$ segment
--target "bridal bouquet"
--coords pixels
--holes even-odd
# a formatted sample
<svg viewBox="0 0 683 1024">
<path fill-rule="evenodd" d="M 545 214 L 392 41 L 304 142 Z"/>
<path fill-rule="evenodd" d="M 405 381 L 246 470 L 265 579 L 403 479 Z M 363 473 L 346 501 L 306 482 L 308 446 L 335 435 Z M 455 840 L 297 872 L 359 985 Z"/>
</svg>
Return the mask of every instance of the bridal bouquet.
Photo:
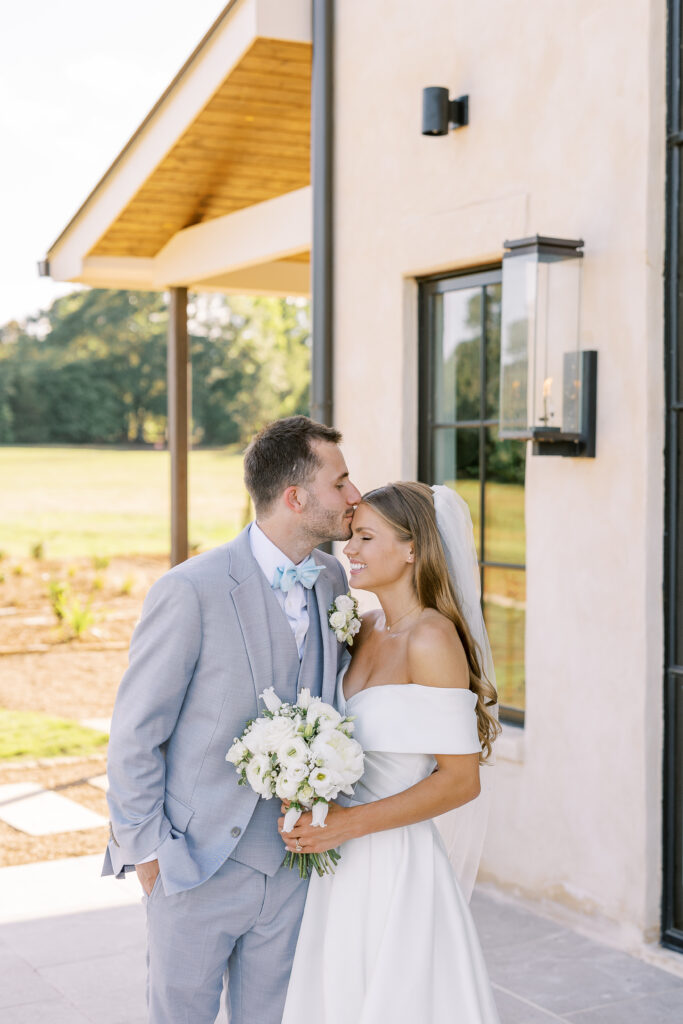
<svg viewBox="0 0 683 1024">
<path fill-rule="evenodd" d="M 312 811 L 312 825 L 324 827 L 329 803 L 341 792 L 352 796 L 352 786 L 363 774 L 363 752 L 359 743 L 352 738 L 353 720 L 342 716 L 330 705 L 311 695 L 308 689 L 301 690 L 295 704 L 284 703 L 276 695 L 272 686 L 259 695 L 266 707 L 260 717 L 247 723 L 241 737 L 235 739 L 225 758 L 236 767 L 240 785 L 248 785 L 265 800 L 275 797 L 288 802 L 283 831 L 290 832 L 304 810 Z M 333 870 L 341 856 L 335 849 L 320 854 L 288 853 L 284 861 L 291 868 L 297 863 L 301 878 L 308 876 L 314 867 L 320 876 Z"/>
</svg>

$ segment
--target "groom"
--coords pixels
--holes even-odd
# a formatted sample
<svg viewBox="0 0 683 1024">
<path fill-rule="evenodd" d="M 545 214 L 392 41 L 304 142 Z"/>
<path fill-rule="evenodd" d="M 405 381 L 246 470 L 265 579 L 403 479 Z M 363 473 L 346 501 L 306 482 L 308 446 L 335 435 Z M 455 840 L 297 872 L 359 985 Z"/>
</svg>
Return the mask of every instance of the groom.
<svg viewBox="0 0 683 1024">
<path fill-rule="evenodd" d="M 349 539 L 353 509 L 361 495 L 350 481 L 337 431 L 300 415 L 273 422 L 254 438 L 245 455 L 245 483 L 255 505 L 256 520 L 231 542 L 174 567 L 151 587 L 131 643 L 129 667 L 119 687 L 111 728 L 108 765 L 111 826 L 103 873 L 121 875 L 135 867 L 145 894 L 148 936 L 148 996 L 150 1024 L 214 1024 L 227 968 L 231 1024 L 280 1024 L 307 885 L 282 864 L 285 850 L 277 829 L 280 801 L 261 801 L 249 787 L 238 787 L 236 773 L 224 757 L 233 740 L 261 709 L 256 696 L 271 684 L 282 700 L 294 701 L 300 687 L 331 702 L 343 650 L 328 625 L 327 611 L 334 598 L 348 589 L 345 573 L 335 558 L 313 549 L 324 541 Z"/>
</svg>

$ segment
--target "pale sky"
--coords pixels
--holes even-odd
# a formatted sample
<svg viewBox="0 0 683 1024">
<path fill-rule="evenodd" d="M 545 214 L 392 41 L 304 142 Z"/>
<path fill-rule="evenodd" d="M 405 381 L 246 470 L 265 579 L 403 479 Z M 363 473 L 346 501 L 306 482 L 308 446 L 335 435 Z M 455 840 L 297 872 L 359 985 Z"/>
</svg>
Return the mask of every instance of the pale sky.
<svg viewBox="0 0 683 1024">
<path fill-rule="evenodd" d="M 0 324 L 32 314 L 74 287 L 39 278 L 36 266 L 222 10 L 227 0 L 52 0 L 25 0 L 0 4 L 0 191 L 2 210 L 0 225 Z"/>
</svg>

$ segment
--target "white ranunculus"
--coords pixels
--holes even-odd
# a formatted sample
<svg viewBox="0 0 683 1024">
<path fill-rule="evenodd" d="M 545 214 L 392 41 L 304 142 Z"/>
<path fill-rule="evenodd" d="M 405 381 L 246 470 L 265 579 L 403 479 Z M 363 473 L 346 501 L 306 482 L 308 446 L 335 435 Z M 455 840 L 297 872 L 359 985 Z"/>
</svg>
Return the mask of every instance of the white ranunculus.
<svg viewBox="0 0 683 1024">
<path fill-rule="evenodd" d="M 303 738 L 297 735 L 295 735 L 288 739 L 278 748 L 277 753 L 278 760 L 286 770 L 291 766 L 299 764 L 307 764 L 309 759 L 308 746 Z"/>
<path fill-rule="evenodd" d="M 239 739 L 235 739 L 226 756 L 226 760 L 236 766 L 247 756 L 248 752 L 247 748 Z"/>
<path fill-rule="evenodd" d="M 296 731 L 295 724 L 292 719 L 279 716 L 269 720 L 267 718 L 262 729 L 262 739 L 266 752 L 272 753 L 278 750 L 282 744 L 295 735 Z"/>
<path fill-rule="evenodd" d="M 299 692 L 297 700 L 297 704 L 299 708 L 306 710 L 309 706 L 311 701 L 311 694 L 310 689 L 306 688 L 302 688 Z"/>
<path fill-rule="evenodd" d="M 290 807 L 285 814 L 282 832 L 290 832 L 301 816 L 302 811 L 295 807 Z"/>
<path fill-rule="evenodd" d="M 345 642 L 347 638 L 346 631 L 343 629 L 337 629 L 335 632 L 336 639 L 341 643 Z"/>
<path fill-rule="evenodd" d="M 275 786 L 275 792 L 278 798 L 282 800 L 293 800 L 297 793 L 301 780 L 292 778 L 284 775 L 280 775 L 277 780 Z"/>
<path fill-rule="evenodd" d="M 335 630 L 343 629 L 346 625 L 346 614 L 342 611 L 337 611 L 330 615 L 329 620 L 330 626 Z"/>
<path fill-rule="evenodd" d="M 264 702 L 268 710 L 272 713 L 276 713 L 282 704 L 281 700 L 276 694 L 273 685 L 263 691 L 260 697 Z"/>
<path fill-rule="evenodd" d="M 299 783 L 308 777 L 309 767 L 308 763 L 298 762 L 296 763 L 291 763 L 287 765 L 286 774 L 288 778 L 295 780 Z"/>
<path fill-rule="evenodd" d="M 313 805 L 312 812 L 312 826 L 326 827 L 325 823 L 328 812 L 329 806 L 327 802 L 318 801 Z"/>
<path fill-rule="evenodd" d="M 335 601 L 335 607 L 341 612 L 346 613 L 354 611 L 354 600 L 348 595 L 339 595 Z"/>
<path fill-rule="evenodd" d="M 307 713 L 307 724 L 313 725 L 318 721 L 321 729 L 333 728 L 337 726 L 341 720 L 341 715 L 330 705 L 317 698 L 312 701 Z"/>
<path fill-rule="evenodd" d="M 298 802 L 309 806 L 315 795 L 313 788 L 307 782 L 299 788 Z"/>
<path fill-rule="evenodd" d="M 338 790 L 337 781 L 332 772 L 324 767 L 320 767 L 314 769 L 309 776 L 309 781 L 317 796 L 321 797 L 326 800 L 332 799 Z"/>
<path fill-rule="evenodd" d="M 256 754 L 249 762 L 246 766 L 247 781 L 253 790 L 266 799 L 270 799 L 273 795 L 272 786 L 272 778 L 270 774 L 270 759 L 262 754 Z"/>
<path fill-rule="evenodd" d="M 361 621 L 355 617 L 351 622 L 348 627 L 349 631 L 354 637 L 360 631 L 361 625 Z"/>
</svg>

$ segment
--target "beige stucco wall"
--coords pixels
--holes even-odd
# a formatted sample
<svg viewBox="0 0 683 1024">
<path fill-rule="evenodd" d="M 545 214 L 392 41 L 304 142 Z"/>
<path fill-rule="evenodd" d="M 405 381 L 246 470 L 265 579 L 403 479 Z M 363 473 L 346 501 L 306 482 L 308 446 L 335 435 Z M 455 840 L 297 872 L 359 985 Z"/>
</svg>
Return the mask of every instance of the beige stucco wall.
<svg viewBox="0 0 683 1024">
<path fill-rule="evenodd" d="M 508 744 L 498 772 L 497 796 L 483 866 L 483 876 L 509 887 L 592 911 L 620 924 L 635 939 L 656 936 L 660 901 L 663 449 L 663 300 L 665 112 L 665 0 L 632 0 L 626 16 L 620 0 L 529 1 L 522 5 L 512 0 L 338 0 L 336 40 L 336 314 L 336 413 L 354 479 L 363 488 L 417 473 L 417 311 L 415 275 L 482 264 L 502 257 L 502 240 L 534 233 L 585 239 L 583 345 L 599 350 L 598 453 L 594 461 L 528 457 L 526 502 L 528 586 L 527 643 L 527 720 L 522 743 Z M 420 136 L 421 89 L 432 84 L 470 95 L 470 126 L 440 139 Z"/>
</svg>

